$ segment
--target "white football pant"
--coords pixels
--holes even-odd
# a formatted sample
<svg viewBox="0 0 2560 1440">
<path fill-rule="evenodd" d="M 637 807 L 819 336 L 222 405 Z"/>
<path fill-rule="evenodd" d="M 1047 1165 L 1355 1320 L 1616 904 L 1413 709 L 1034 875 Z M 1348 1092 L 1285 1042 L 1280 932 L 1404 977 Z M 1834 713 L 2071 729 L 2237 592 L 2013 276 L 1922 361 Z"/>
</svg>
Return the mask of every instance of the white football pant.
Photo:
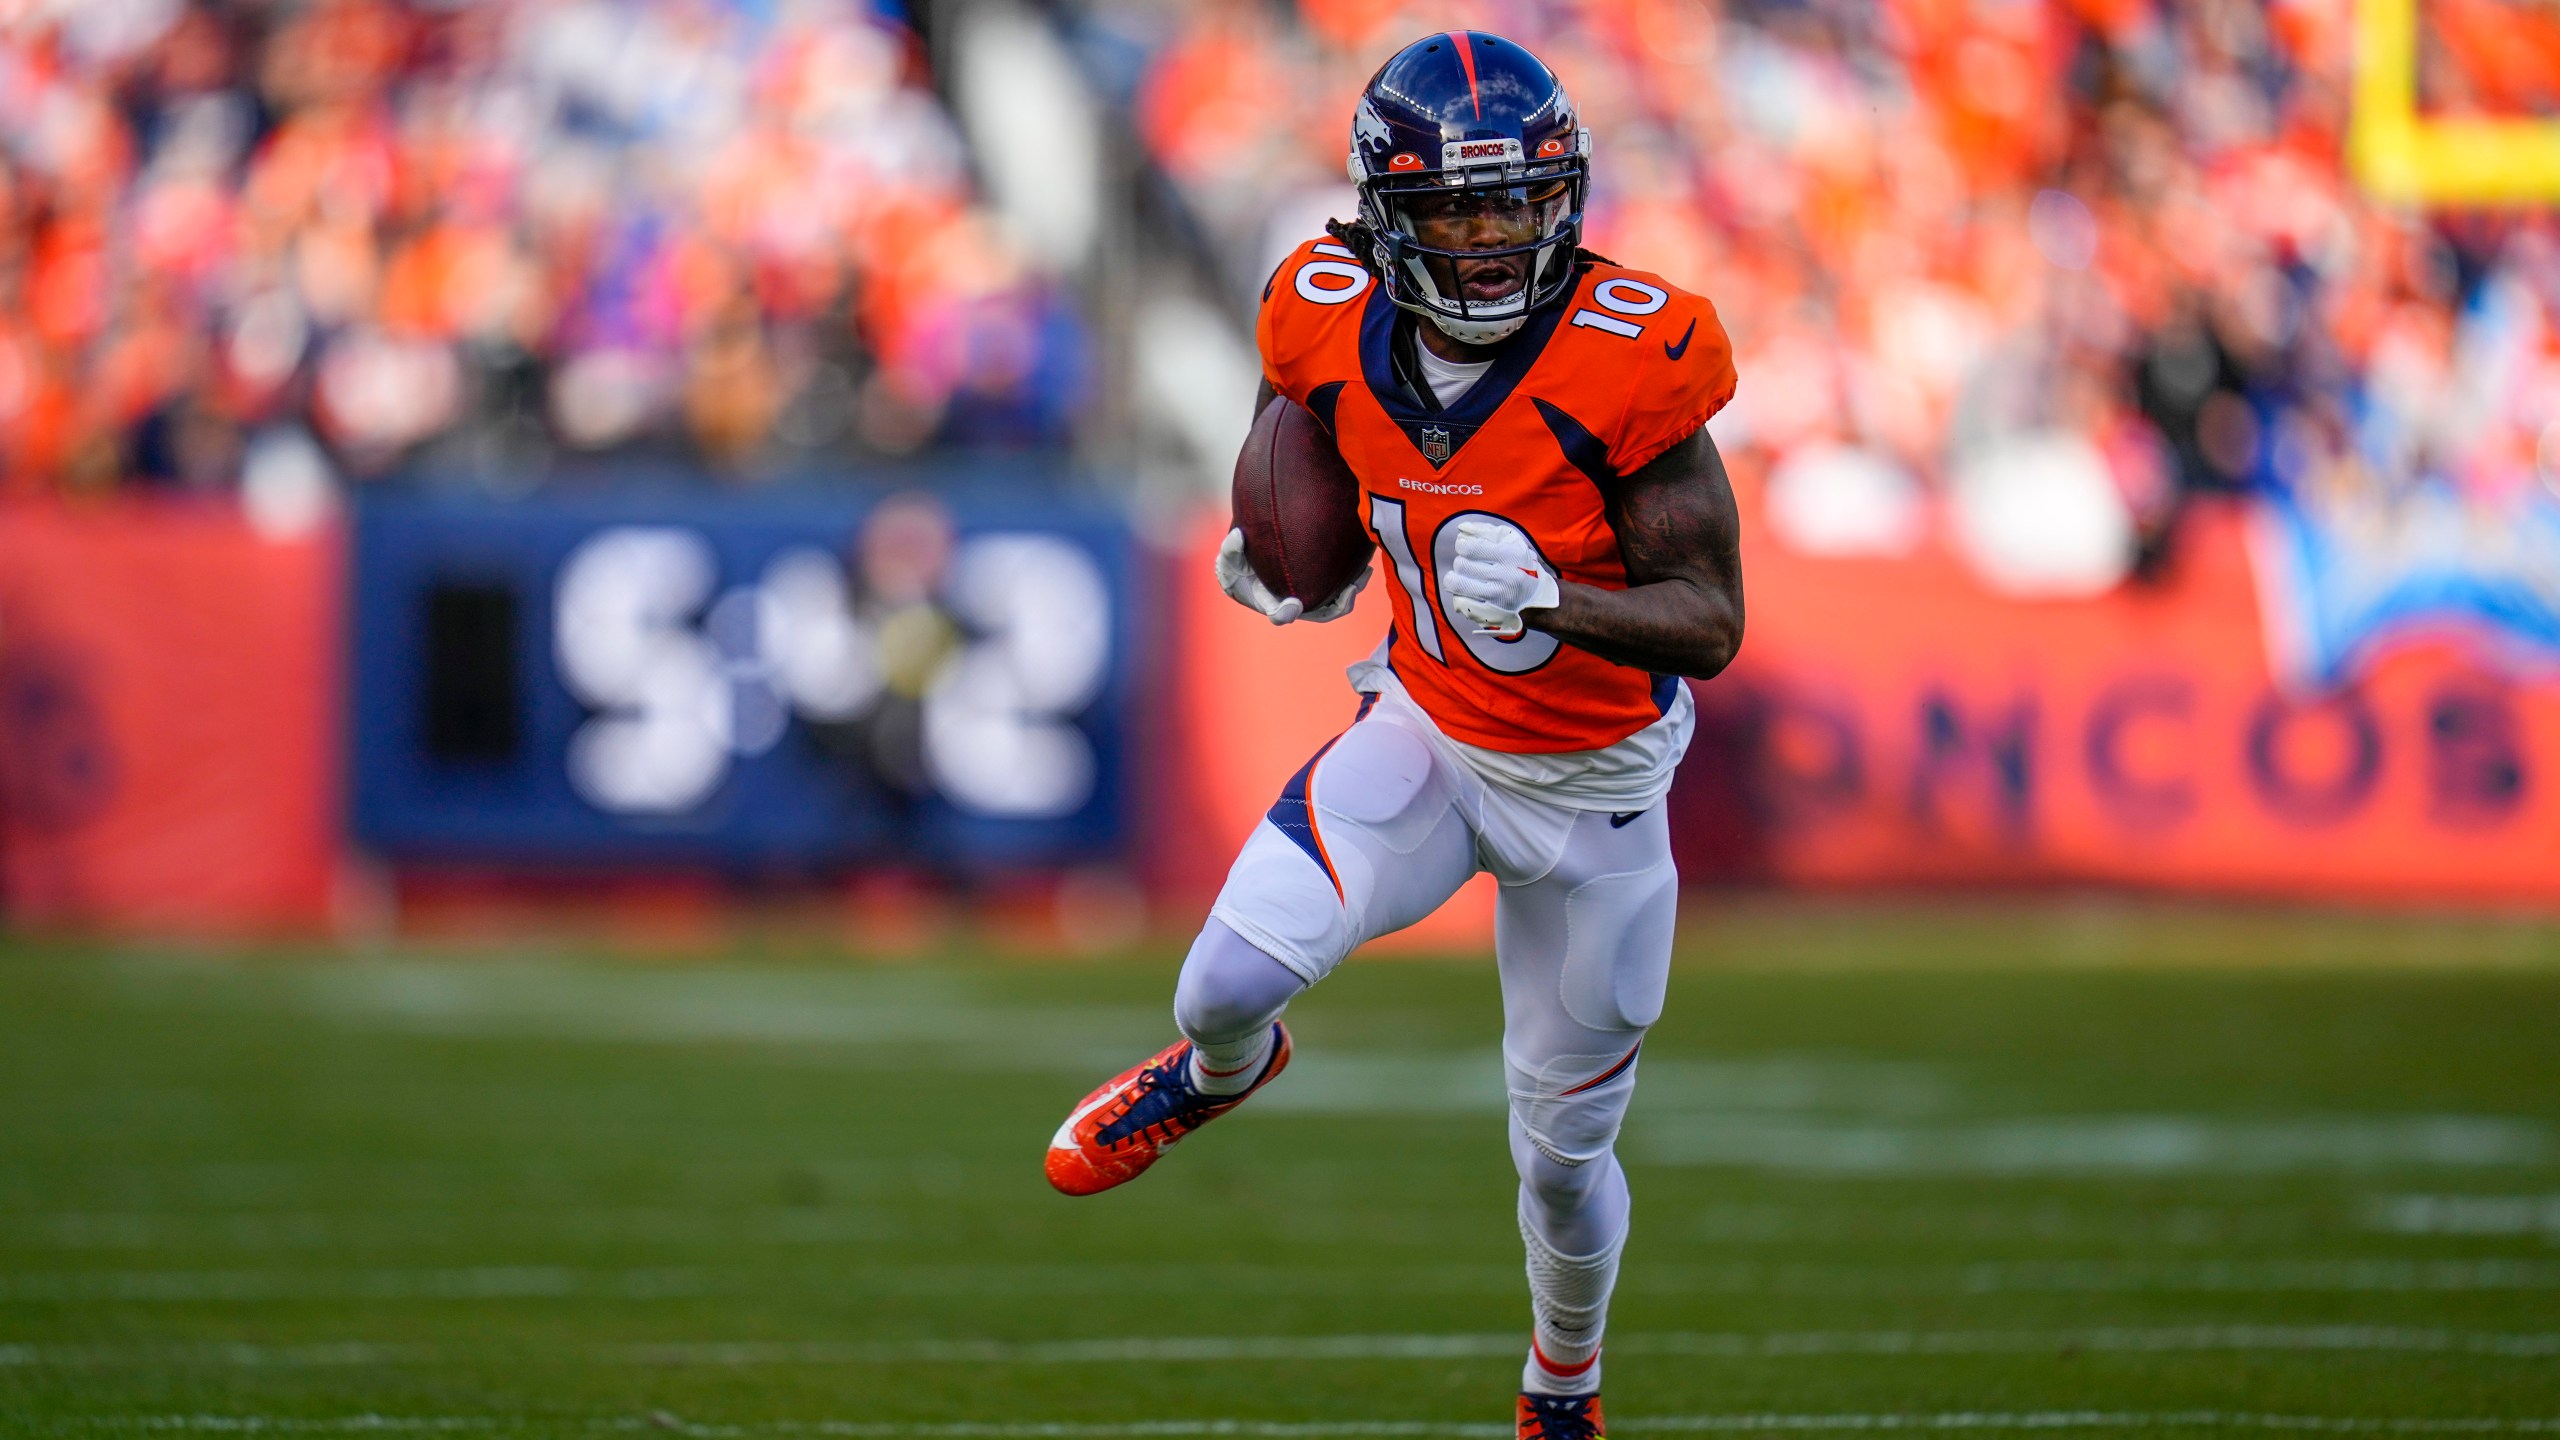
<svg viewBox="0 0 2560 1440">
<path fill-rule="evenodd" d="M 1496 955 L 1504 1003 L 1503 1051 L 1540 1354 L 1532 1357 L 1529 1387 L 1561 1393 L 1597 1385 L 1597 1341 L 1628 1218 L 1627 1185 L 1611 1150 L 1633 1092 L 1640 1042 L 1663 1008 L 1676 916 L 1676 881 L 1663 805 L 1620 815 L 1554 805 L 1484 781 L 1423 719 L 1391 704 L 1372 707 L 1296 774 L 1237 858 L 1177 988 L 1177 1022 L 1203 1048 L 1258 1034 L 1298 990 L 1325 977 L 1359 944 L 1422 920 L 1481 869 L 1497 878 Z"/>
</svg>

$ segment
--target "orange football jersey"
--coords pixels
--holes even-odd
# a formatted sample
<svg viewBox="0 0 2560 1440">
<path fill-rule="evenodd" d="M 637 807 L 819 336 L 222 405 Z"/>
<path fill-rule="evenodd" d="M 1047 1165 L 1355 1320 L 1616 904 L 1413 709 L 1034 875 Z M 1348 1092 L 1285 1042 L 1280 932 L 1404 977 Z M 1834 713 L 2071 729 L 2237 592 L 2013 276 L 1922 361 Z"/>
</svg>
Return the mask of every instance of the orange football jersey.
<svg viewBox="0 0 2560 1440">
<path fill-rule="evenodd" d="M 1363 490 L 1364 521 L 1381 548 L 1380 569 L 1394 607 L 1387 658 L 1401 683 L 1452 739 L 1508 753 L 1551 753 L 1607 747 L 1656 721 L 1672 703 L 1679 681 L 1609 662 L 1533 629 L 1507 641 L 1482 632 L 1444 606 L 1438 577 L 1453 559 L 1458 519 L 1510 521 L 1562 579 L 1617 590 L 1628 585 L 1616 536 L 1606 518 L 1601 488 L 1691 435 L 1731 398 L 1737 381 L 1729 341 L 1710 303 L 1649 274 L 1586 259 L 1567 297 L 1537 313 L 1498 349 L 1490 369 L 1447 409 L 1400 378 L 1390 353 L 1400 312 L 1345 246 L 1318 240 L 1293 251 L 1266 284 L 1256 331 L 1267 381 L 1323 421 Z"/>
</svg>

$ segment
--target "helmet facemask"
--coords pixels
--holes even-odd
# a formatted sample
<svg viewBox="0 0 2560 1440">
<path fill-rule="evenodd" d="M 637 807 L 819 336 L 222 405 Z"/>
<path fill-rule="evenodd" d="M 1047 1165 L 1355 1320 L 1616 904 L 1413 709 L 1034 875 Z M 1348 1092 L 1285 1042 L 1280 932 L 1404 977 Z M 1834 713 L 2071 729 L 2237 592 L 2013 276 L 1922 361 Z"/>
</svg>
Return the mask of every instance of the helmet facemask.
<svg viewBox="0 0 2560 1440">
<path fill-rule="evenodd" d="M 1559 299 L 1570 288 L 1574 250 L 1579 241 L 1587 171 L 1580 153 L 1540 165 L 1509 164 L 1420 174 L 1373 176 L 1361 185 L 1361 217 L 1377 239 L 1376 264 L 1392 302 L 1425 317 L 1462 344 L 1492 344 L 1518 331 L 1531 313 Z"/>
</svg>

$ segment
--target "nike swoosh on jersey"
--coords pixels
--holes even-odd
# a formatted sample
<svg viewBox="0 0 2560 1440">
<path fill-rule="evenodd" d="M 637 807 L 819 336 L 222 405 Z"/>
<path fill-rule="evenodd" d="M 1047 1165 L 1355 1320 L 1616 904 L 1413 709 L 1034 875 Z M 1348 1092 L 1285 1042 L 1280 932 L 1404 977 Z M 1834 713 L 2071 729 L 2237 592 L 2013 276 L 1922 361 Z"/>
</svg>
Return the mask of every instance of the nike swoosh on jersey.
<svg viewBox="0 0 2560 1440">
<path fill-rule="evenodd" d="M 1612 828 L 1622 828 L 1645 813 L 1642 809 L 1634 812 L 1611 813 L 1610 824 Z"/>
<path fill-rule="evenodd" d="M 1682 358 L 1690 344 L 1695 328 L 1694 317 L 1676 345 L 1664 341 L 1664 347 L 1667 358 L 1676 361 Z"/>
</svg>

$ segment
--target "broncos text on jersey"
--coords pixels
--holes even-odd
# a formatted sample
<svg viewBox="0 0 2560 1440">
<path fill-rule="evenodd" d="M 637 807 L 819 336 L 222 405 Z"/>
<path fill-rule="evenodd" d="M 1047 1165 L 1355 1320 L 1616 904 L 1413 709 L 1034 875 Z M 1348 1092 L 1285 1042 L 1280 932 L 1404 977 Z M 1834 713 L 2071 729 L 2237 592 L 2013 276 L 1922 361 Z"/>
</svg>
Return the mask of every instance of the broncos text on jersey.
<svg viewBox="0 0 2560 1440">
<path fill-rule="evenodd" d="M 1710 303 L 1652 275 L 1584 257 L 1570 291 L 1498 347 L 1491 369 L 1446 410 L 1399 379 L 1391 354 L 1399 311 L 1345 246 L 1312 240 L 1283 261 L 1266 285 L 1256 331 L 1267 381 L 1324 422 L 1362 488 L 1363 519 L 1381 548 L 1394 611 L 1388 659 L 1406 689 L 1451 739 L 1523 755 L 1597 749 L 1624 739 L 1664 715 L 1680 682 L 1609 662 L 1533 629 L 1507 640 L 1483 632 L 1445 607 L 1438 578 L 1452 560 L 1460 519 L 1494 520 L 1517 527 L 1560 578 L 1607 589 L 1628 584 L 1602 491 L 1694 433 L 1732 397 L 1736 382 L 1730 343 Z"/>
</svg>

